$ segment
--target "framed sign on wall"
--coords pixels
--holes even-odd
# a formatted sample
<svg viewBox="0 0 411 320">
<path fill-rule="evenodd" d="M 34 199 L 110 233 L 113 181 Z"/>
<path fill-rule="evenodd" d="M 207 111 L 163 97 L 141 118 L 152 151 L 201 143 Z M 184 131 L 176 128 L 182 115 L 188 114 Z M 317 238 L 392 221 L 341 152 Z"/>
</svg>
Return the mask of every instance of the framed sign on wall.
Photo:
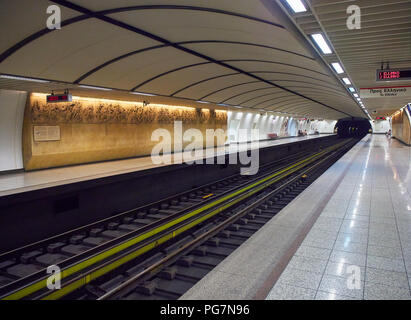
<svg viewBox="0 0 411 320">
<path fill-rule="evenodd" d="M 60 139 L 60 126 L 34 126 L 33 131 L 33 135 L 35 143 L 36 142 L 59 141 Z"/>
</svg>

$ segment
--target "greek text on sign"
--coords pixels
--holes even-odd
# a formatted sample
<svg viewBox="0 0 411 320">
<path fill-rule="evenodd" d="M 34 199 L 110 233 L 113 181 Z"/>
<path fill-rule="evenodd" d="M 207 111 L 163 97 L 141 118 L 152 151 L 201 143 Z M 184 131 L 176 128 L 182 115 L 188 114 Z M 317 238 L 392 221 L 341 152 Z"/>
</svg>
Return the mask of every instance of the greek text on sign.
<svg viewBox="0 0 411 320">
<path fill-rule="evenodd" d="M 411 97 L 411 86 L 400 86 L 396 87 L 387 87 L 365 88 L 360 88 L 360 97 L 363 98 L 379 98 L 400 97 Z"/>
<path fill-rule="evenodd" d="M 34 140 L 35 142 L 54 141 L 59 141 L 60 139 L 60 126 L 34 126 Z"/>
</svg>

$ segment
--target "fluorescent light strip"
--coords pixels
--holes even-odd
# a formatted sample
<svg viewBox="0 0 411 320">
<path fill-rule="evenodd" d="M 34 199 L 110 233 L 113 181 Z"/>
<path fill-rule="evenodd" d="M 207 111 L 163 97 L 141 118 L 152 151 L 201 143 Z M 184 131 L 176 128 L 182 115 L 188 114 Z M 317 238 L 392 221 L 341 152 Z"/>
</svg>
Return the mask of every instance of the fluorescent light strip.
<svg viewBox="0 0 411 320">
<path fill-rule="evenodd" d="M 345 77 L 347 78 L 344 78 L 342 79 L 346 85 L 351 85 L 351 80 L 350 82 L 349 78 Z"/>
<path fill-rule="evenodd" d="M 311 36 L 321 50 L 323 54 L 331 54 L 332 52 L 330 48 L 326 42 L 322 34 L 318 33 L 320 34 L 312 34 Z"/>
<path fill-rule="evenodd" d="M 16 80 L 28 81 L 42 83 L 50 83 L 50 81 L 46 80 L 32 78 L 16 76 L 6 75 L 0 75 L 1 78 Z"/>
<path fill-rule="evenodd" d="M 357 98 L 358 98 L 358 94 L 356 93 L 354 93 L 353 96 Z"/>
<path fill-rule="evenodd" d="M 79 85 L 79 87 L 83 88 L 92 89 L 106 91 L 110 91 L 113 89 L 100 87 L 85 85 Z"/>
<path fill-rule="evenodd" d="M 351 92 L 355 92 L 355 89 L 353 87 L 349 87 L 349 89 Z"/>
<path fill-rule="evenodd" d="M 196 102 L 206 104 L 210 103 L 209 102 L 197 100 Z"/>
<path fill-rule="evenodd" d="M 332 66 L 337 73 L 340 74 L 344 73 L 344 71 L 340 64 L 341 63 L 335 62 L 331 64 L 333 65 Z"/>
<path fill-rule="evenodd" d="M 144 93 L 138 92 L 134 92 L 134 91 L 129 93 L 137 95 L 150 96 L 156 96 L 153 94 Z"/>
<path fill-rule="evenodd" d="M 295 13 L 297 13 L 306 12 L 307 10 L 303 3 L 302 4 L 301 0 L 286 0 L 289 5 L 294 12 Z"/>
</svg>

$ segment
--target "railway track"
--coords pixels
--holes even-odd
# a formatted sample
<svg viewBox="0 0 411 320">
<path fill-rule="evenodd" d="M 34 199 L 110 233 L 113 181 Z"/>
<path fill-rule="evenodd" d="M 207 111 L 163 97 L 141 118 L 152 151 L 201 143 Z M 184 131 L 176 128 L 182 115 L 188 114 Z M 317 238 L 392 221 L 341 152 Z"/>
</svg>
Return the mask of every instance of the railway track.
<svg viewBox="0 0 411 320">
<path fill-rule="evenodd" d="M 65 297 L 82 299 L 111 298 L 147 298 L 159 292 L 168 292 L 162 285 L 162 280 L 168 281 L 179 289 L 163 295 L 167 298 L 174 298 L 201 278 L 204 272 L 218 263 L 218 257 L 223 259 L 264 224 L 291 199 L 305 188 L 315 174 L 306 179 L 300 177 L 303 172 L 312 172 L 334 159 L 354 144 L 353 140 L 344 140 L 338 144 L 309 155 L 304 152 L 290 157 L 262 167 L 258 175 L 253 177 L 236 175 L 154 203 L 119 214 L 109 218 L 0 255 L 0 298 L 5 299 L 57 299 Z M 47 290 L 47 266 L 55 264 L 61 268 L 61 290 Z M 258 205 L 267 206 L 270 210 L 259 210 Z M 189 277 L 178 286 L 176 280 Z"/>
<path fill-rule="evenodd" d="M 148 262 L 143 262 L 124 272 L 119 273 L 114 277 L 108 280 L 102 280 L 73 296 L 74 299 L 93 299 L 106 300 L 110 299 L 147 300 L 177 299 L 187 291 L 264 225 L 297 196 L 340 157 L 349 146 L 345 147 L 325 157 L 292 177 L 289 177 L 279 185 L 270 188 L 231 212 L 227 213 L 225 217 L 205 226 L 202 234 L 189 241 L 187 239 L 173 252 L 163 256 L 159 253 Z M 134 272 L 140 270 L 138 274 Z"/>
</svg>

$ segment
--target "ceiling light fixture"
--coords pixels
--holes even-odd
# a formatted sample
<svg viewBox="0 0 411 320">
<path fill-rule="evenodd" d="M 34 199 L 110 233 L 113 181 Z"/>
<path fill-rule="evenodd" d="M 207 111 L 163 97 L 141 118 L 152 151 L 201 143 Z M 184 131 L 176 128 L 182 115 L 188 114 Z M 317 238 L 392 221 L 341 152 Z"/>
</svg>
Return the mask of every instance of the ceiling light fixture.
<svg viewBox="0 0 411 320">
<path fill-rule="evenodd" d="M 342 79 L 346 85 L 351 85 L 351 80 L 350 82 L 349 78 L 346 77 Z"/>
<path fill-rule="evenodd" d="M 331 54 L 332 52 L 332 51 L 325 40 L 322 34 L 318 33 L 319 34 L 312 34 L 311 36 L 321 50 L 323 54 Z"/>
<path fill-rule="evenodd" d="M 349 87 L 349 89 L 351 92 L 355 92 L 355 88 L 351 87 Z"/>
<path fill-rule="evenodd" d="M 333 65 L 332 66 L 337 73 L 339 74 L 344 73 L 344 71 L 340 64 L 341 63 L 335 62 L 331 64 Z"/>
<path fill-rule="evenodd" d="M 50 81 L 46 80 L 32 78 L 16 76 L 8 75 L 0 75 L 0 78 L 15 80 L 29 81 L 33 82 L 44 83 L 50 83 Z"/>
<path fill-rule="evenodd" d="M 95 86 L 83 85 L 79 85 L 79 87 L 88 89 L 92 89 L 106 91 L 110 91 L 113 89 L 100 87 Z"/>
<path fill-rule="evenodd" d="M 299 13 L 308 11 L 304 5 L 301 0 L 286 0 L 288 4 L 294 12 L 295 13 Z"/>
<path fill-rule="evenodd" d="M 353 96 L 357 98 L 358 98 L 358 94 L 356 93 L 354 93 Z"/>
<path fill-rule="evenodd" d="M 198 100 L 195 102 L 206 104 L 210 103 L 209 102 Z"/>
</svg>

